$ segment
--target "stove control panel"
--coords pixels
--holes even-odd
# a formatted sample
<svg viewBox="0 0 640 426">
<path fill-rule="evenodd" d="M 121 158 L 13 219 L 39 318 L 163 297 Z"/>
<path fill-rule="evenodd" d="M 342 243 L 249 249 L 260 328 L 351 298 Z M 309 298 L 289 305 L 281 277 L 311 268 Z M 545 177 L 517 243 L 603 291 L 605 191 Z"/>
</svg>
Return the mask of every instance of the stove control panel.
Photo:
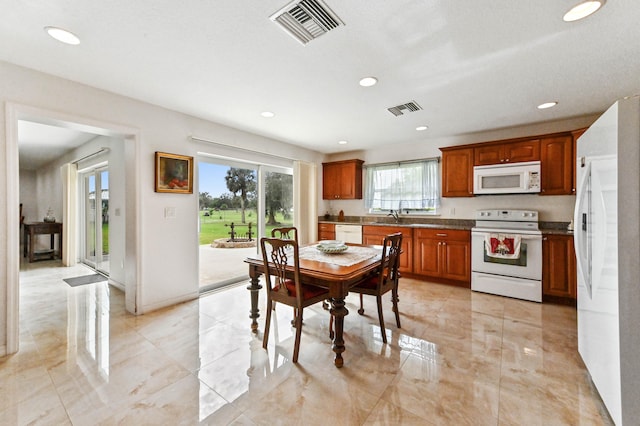
<svg viewBox="0 0 640 426">
<path fill-rule="evenodd" d="M 476 220 L 492 221 L 503 221 L 516 222 L 520 221 L 525 222 L 538 222 L 538 212 L 529 210 L 516 210 L 494 209 L 490 209 L 486 210 L 480 210 L 476 211 Z"/>
</svg>

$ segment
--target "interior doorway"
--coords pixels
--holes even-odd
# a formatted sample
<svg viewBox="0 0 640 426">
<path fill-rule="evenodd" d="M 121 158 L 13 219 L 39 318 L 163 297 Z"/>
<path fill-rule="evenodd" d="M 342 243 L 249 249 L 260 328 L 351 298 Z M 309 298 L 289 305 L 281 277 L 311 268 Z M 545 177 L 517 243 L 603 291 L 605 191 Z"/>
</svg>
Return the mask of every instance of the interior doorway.
<svg viewBox="0 0 640 426">
<path fill-rule="evenodd" d="M 138 129 L 101 122 L 18 104 L 7 103 L 6 108 L 6 183 L 7 226 L 6 243 L 6 264 L 11 266 L 7 268 L 6 295 L 6 353 L 14 353 L 18 351 L 20 328 L 19 328 L 21 236 L 19 205 L 26 194 L 38 202 L 25 203 L 25 214 L 31 216 L 24 220 L 40 221 L 43 216 L 41 207 L 46 210 L 50 203 L 49 197 L 56 196 L 56 192 L 47 189 L 56 185 L 40 184 L 39 169 L 26 171 L 29 184 L 23 185 L 24 162 L 20 159 L 22 152 L 19 127 L 21 122 L 35 123 L 61 129 L 73 130 L 107 138 L 114 138 L 118 140 L 112 152 L 119 170 L 111 185 L 122 189 L 119 196 L 119 207 L 115 212 L 115 216 L 123 216 L 119 219 L 121 231 L 117 233 L 117 241 L 113 242 L 113 233 L 109 234 L 109 245 L 117 244 L 122 260 L 118 261 L 118 278 L 125 293 L 126 311 L 133 313 L 139 312 L 137 304 L 140 299 L 140 271 L 138 267 L 138 254 L 140 250 L 140 233 L 136 225 L 139 221 L 137 207 L 139 195 L 137 187 L 125 187 L 125 180 L 137 181 L 139 173 L 137 162 Z M 76 140 L 72 146 L 63 145 L 54 138 L 48 138 L 45 145 L 35 151 L 39 154 L 54 150 L 62 162 L 69 164 L 96 152 L 95 147 L 78 147 Z M 78 245 L 77 238 L 63 238 L 63 251 L 67 253 L 64 244 Z M 58 180 L 61 173 L 59 169 L 48 175 Z M 109 276 L 114 276 L 114 269 L 110 267 Z M 135 230 L 125 236 L 125 229 Z M 109 249 L 109 258 L 115 253 Z M 61 201 L 51 200 L 52 205 Z M 63 213 L 56 218 L 67 217 Z M 71 206 L 64 206 L 68 212 Z"/>
</svg>

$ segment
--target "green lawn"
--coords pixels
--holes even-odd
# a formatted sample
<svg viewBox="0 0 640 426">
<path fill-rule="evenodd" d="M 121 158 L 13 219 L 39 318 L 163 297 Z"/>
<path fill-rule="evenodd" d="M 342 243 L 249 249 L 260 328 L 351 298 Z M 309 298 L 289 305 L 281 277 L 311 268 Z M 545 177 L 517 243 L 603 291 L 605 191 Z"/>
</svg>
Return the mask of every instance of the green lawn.
<svg viewBox="0 0 640 426">
<path fill-rule="evenodd" d="M 235 224 L 241 224 L 241 213 L 239 209 L 233 210 L 215 211 L 211 212 L 211 216 L 205 216 L 203 211 L 199 211 L 200 221 L 200 228 L 199 241 L 201 245 L 205 244 L 209 244 L 216 239 L 223 238 L 229 238 L 230 227 L 224 224 L 228 225 L 232 222 Z M 257 214 L 255 210 L 246 210 L 245 215 L 246 223 L 252 222 L 252 237 L 255 238 L 257 229 Z M 281 214 L 277 214 L 275 219 L 282 224 L 278 226 L 292 226 L 292 219 L 285 221 Z M 269 235 L 271 230 L 276 226 L 267 226 L 266 231 Z M 240 227 L 240 232 L 244 234 L 247 230 L 247 227 Z"/>
</svg>

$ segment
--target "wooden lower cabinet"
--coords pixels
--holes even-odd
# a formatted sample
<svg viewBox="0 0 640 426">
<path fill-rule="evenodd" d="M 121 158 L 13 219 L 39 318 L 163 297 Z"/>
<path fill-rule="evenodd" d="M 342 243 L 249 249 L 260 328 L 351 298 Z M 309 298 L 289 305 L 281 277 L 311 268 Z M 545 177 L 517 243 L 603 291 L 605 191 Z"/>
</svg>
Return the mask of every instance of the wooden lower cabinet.
<svg viewBox="0 0 640 426">
<path fill-rule="evenodd" d="M 471 250 L 470 231 L 445 229 L 414 229 L 414 274 L 423 276 L 462 286 L 470 287 Z"/>
<path fill-rule="evenodd" d="M 335 225 L 330 223 L 319 223 L 318 226 L 318 240 L 334 240 L 335 238 Z"/>
<path fill-rule="evenodd" d="M 399 270 L 401 273 L 410 274 L 413 272 L 413 229 L 408 227 L 394 226 L 375 226 L 365 225 L 362 230 L 363 234 L 363 244 L 374 245 L 380 245 L 384 241 L 384 237 L 387 235 L 399 232 L 403 233 L 402 248 L 402 252 L 400 256 L 400 261 Z"/>
<path fill-rule="evenodd" d="M 573 236 L 569 235 L 544 235 L 542 244 L 543 258 L 543 273 L 542 277 L 543 295 L 543 301 L 563 301 L 571 303 L 575 303 L 577 296 L 576 260 L 574 247 Z"/>
</svg>

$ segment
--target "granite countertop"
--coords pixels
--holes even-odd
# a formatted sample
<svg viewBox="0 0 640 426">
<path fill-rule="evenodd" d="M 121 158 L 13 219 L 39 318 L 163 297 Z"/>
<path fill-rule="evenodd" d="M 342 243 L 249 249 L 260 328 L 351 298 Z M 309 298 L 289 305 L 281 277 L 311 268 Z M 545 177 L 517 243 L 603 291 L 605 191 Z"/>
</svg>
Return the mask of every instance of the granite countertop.
<svg viewBox="0 0 640 426">
<path fill-rule="evenodd" d="M 345 217 L 345 221 L 339 221 L 334 217 L 327 219 L 319 219 L 319 223 L 340 224 L 346 225 L 387 226 L 415 228 L 438 229 L 471 230 L 475 225 L 475 220 L 461 219 L 414 218 L 409 218 L 403 217 L 399 223 L 395 223 L 392 219 L 369 217 L 355 217 Z M 548 235 L 573 235 L 573 231 L 567 231 L 568 222 L 548 222 L 540 221 L 539 226 L 542 233 Z"/>
<path fill-rule="evenodd" d="M 573 236 L 573 231 L 568 231 L 565 227 L 565 229 L 541 228 L 542 229 L 540 229 L 543 235 L 562 235 Z"/>
<path fill-rule="evenodd" d="M 370 217 L 345 217 L 345 221 L 339 221 L 333 218 L 327 220 L 319 219 L 319 223 L 324 223 L 348 225 L 385 226 L 416 228 L 427 228 L 438 229 L 444 228 L 448 229 L 469 230 L 475 225 L 475 220 L 447 219 L 423 218 L 402 218 L 398 224 L 391 219 Z"/>
</svg>

